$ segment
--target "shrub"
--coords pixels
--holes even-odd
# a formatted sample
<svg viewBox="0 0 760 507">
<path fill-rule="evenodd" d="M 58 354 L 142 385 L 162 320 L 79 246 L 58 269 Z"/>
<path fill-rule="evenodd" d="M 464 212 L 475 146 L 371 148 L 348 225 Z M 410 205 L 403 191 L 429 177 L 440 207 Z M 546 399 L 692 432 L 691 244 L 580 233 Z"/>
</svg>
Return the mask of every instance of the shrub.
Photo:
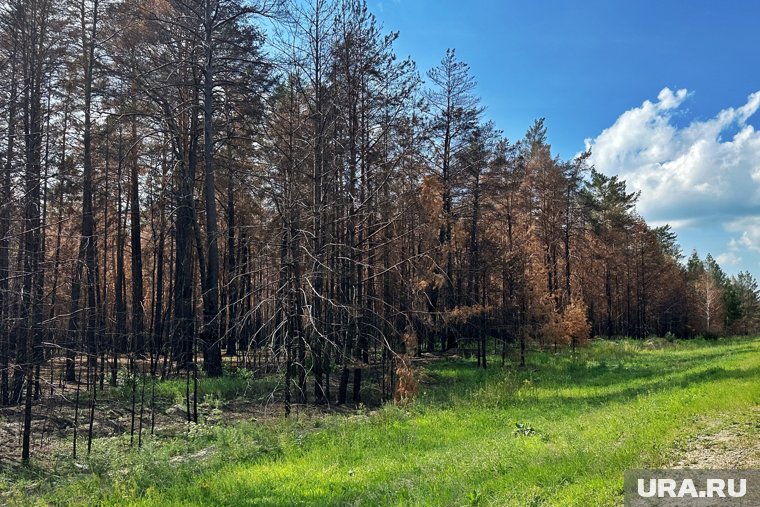
<svg viewBox="0 0 760 507">
<path fill-rule="evenodd" d="M 715 332 L 711 331 L 707 331 L 701 335 L 704 340 L 711 341 L 715 341 L 719 339 L 719 334 Z"/>
</svg>

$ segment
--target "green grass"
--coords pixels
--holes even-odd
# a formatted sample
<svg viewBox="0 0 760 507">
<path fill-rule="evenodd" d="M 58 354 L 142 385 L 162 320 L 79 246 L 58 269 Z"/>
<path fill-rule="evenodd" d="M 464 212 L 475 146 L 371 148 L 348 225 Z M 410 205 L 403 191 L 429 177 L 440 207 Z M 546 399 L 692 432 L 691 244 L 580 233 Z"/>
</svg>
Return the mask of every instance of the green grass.
<svg viewBox="0 0 760 507">
<path fill-rule="evenodd" d="M 622 473 L 628 468 L 664 466 L 673 459 L 674 446 L 685 437 L 702 431 L 708 419 L 738 420 L 760 402 L 760 338 L 712 341 L 668 342 L 599 341 L 572 358 L 568 352 L 530 354 L 528 369 L 491 367 L 486 372 L 465 361 L 439 361 L 428 365 L 418 398 L 405 407 L 387 406 L 372 412 L 237 424 L 229 427 L 200 425 L 192 428 L 184 438 L 148 440 L 143 450 L 126 450 L 124 438 L 97 440 L 86 472 L 62 459 L 54 471 L 27 471 L 24 478 L 0 478 L 0 502 L 29 504 L 24 495 L 34 490 L 39 505 L 368 505 L 534 505 L 585 506 L 622 504 Z"/>
<path fill-rule="evenodd" d="M 210 397 L 225 401 L 240 398 L 252 400 L 268 397 L 283 382 L 279 376 L 272 375 L 254 380 L 248 370 L 237 370 L 234 374 L 213 378 L 200 378 L 198 384 L 198 396 L 200 400 Z M 155 383 L 155 395 L 158 400 L 174 402 L 180 405 L 186 404 L 186 391 L 188 384 L 186 377 L 169 379 Z M 131 399 L 133 377 L 127 374 L 125 370 L 121 370 L 117 388 L 109 390 L 108 394 L 112 399 L 124 401 Z M 150 377 L 137 377 L 137 395 L 139 399 L 143 379 L 146 383 L 146 396 L 150 397 L 154 386 Z M 192 397 L 193 379 L 190 378 L 189 388 Z"/>
</svg>

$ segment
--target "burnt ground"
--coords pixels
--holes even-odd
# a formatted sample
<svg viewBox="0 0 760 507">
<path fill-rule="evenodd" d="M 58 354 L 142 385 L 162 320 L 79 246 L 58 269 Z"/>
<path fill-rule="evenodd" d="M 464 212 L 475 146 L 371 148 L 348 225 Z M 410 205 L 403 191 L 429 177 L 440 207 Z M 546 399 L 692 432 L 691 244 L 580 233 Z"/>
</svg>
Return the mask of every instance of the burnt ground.
<svg viewBox="0 0 760 507">
<path fill-rule="evenodd" d="M 89 430 L 90 404 L 83 391 L 77 416 L 74 397 L 62 396 L 46 397 L 34 403 L 33 412 L 31 455 L 36 464 L 44 468 L 47 462 L 64 452 L 71 455 L 76 425 L 78 455 L 83 456 L 86 452 Z M 152 432 L 161 437 L 174 437 L 182 435 L 187 431 L 187 409 L 184 403 L 180 404 L 164 398 L 156 400 L 153 411 L 150 406 L 151 400 L 146 392 L 141 429 L 139 393 L 136 404 L 133 429 L 131 399 L 105 398 L 97 400 L 92 430 L 93 438 L 110 437 L 133 434 L 136 446 L 140 431 L 145 436 Z M 242 396 L 227 400 L 215 400 L 212 406 L 199 399 L 198 406 L 199 421 L 214 417 L 213 410 L 218 407 L 223 414 L 223 420 L 214 421 L 218 424 L 229 425 L 246 421 L 259 421 L 284 417 L 285 406 L 281 400 L 259 396 L 248 399 Z M 23 414 L 23 405 L 0 408 L 0 468 L 19 465 L 21 453 Z M 327 414 L 344 413 L 351 414 L 357 412 L 354 404 L 322 406 L 309 405 L 304 406 L 292 405 L 290 413 L 294 416 L 319 417 Z M 103 393 L 98 396 L 108 396 L 109 391 L 108 387 Z"/>
<path fill-rule="evenodd" d="M 78 414 L 74 394 L 47 396 L 34 402 L 33 411 L 31 454 L 34 460 L 42 466 L 55 453 L 67 448 L 71 453 L 76 426 L 78 452 L 82 455 L 86 452 L 89 428 L 90 405 L 89 396 L 82 392 Z M 130 434 L 132 427 L 131 399 L 104 398 L 96 402 L 92 432 L 94 438 Z M 143 408 L 142 427 L 143 435 L 149 434 L 152 428 L 159 435 L 179 435 L 184 431 L 187 418 L 186 406 L 172 403 L 165 399 L 157 399 L 153 411 L 148 397 Z M 23 415 L 23 405 L 3 408 L 0 412 L 0 466 L 20 464 Z M 236 411 L 225 412 L 225 419 L 249 417 L 265 413 L 264 406 L 259 402 L 242 403 L 235 400 L 223 404 L 236 404 Z M 134 420 L 134 437 L 136 443 L 140 430 L 140 402 L 138 397 Z M 107 387 L 99 396 L 108 396 L 110 391 Z M 199 406 L 199 412 L 205 411 L 205 406 Z M 271 407 L 270 412 L 275 412 L 275 407 Z"/>
<path fill-rule="evenodd" d="M 71 455 L 76 427 L 78 456 L 86 454 L 89 429 L 90 397 L 85 385 L 81 384 L 78 414 L 76 399 L 76 383 L 63 383 L 57 364 L 54 374 L 46 374 L 41 386 L 41 396 L 33 403 L 32 440 L 31 453 L 34 463 L 43 468 L 64 453 Z M 214 409 L 218 407 L 224 415 L 222 419 L 214 423 L 229 425 L 244 421 L 256 421 L 284 417 L 285 409 L 282 393 L 282 382 L 267 382 L 271 372 L 268 367 L 257 374 L 258 378 L 249 380 L 247 388 L 235 392 L 223 399 L 215 398 L 212 405 L 205 402 L 201 393 L 198 400 L 199 422 L 213 416 Z M 141 392 L 137 390 L 134 420 L 133 424 L 131 392 L 126 386 L 111 387 L 106 384 L 104 390 L 98 389 L 92 429 L 92 438 L 109 437 L 134 434 L 134 443 L 138 441 L 140 430 Z M 148 379 L 142 412 L 142 435 L 154 433 L 163 437 L 180 436 L 187 431 L 187 409 L 184 399 L 157 396 L 153 405 L 151 401 L 151 383 Z M 8 407 L 0 407 L 0 469 L 20 465 L 24 406 L 20 404 Z M 316 406 L 311 402 L 305 405 L 292 404 L 291 415 L 311 417 L 337 413 L 355 413 L 358 404 Z M 378 406 L 380 394 L 375 384 L 380 373 L 376 367 L 364 368 L 363 398 L 368 407 Z M 339 374 L 334 373 L 329 380 L 334 399 L 338 391 Z M 416 359 L 415 363 L 424 363 L 438 358 L 431 356 Z"/>
</svg>

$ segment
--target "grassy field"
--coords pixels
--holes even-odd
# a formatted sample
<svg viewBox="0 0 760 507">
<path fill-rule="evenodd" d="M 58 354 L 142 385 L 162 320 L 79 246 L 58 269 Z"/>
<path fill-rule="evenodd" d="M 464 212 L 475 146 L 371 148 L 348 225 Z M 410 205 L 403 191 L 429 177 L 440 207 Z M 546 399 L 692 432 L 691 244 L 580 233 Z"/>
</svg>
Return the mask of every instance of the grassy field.
<svg viewBox="0 0 760 507">
<path fill-rule="evenodd" d="M 745 421 L 760 403 L 760 338 L 712 341 L 667 342 L 599 341 L 572 358 L 569 353 L 531 353 L 527 369 L 495 366 L 484 372 L 465 360 L 432 361 L 419 373 L 424 380 L 416 400 L 403 407 L 387 406 L 373 412 L 363 409 L 347 414 L 301 416 L 297 418 L 193 425 L 182 438 L 148 438 L 142 450 L 128 450 L 125 437 L 96 440 L 91 458 L 74 465 L 62 455 L 53 467 L 27 470 L 20 478 L 18 469 L 0 475 L 0 503 L 28 505 L 33 499 L 41 505 L 370 505 L 535 505 L 585 506 L 622 504 L 622 473 L 627 468 L 664 466 L 672 462 L 679 446 L 689 437 L 705 431 L 707 423 Z M 223 404 L 212 420 L 225 420 Z"/>
</svg>

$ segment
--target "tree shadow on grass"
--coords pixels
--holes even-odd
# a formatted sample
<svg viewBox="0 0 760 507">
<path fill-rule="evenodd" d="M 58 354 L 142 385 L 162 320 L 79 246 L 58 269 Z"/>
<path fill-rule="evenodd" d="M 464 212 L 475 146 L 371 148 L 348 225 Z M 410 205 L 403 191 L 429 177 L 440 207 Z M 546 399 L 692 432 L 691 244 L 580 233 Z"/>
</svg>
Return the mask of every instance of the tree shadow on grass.
<svg viewBox="0 0 760 507">
<path fill-rule="evenodd" d="M 637 397 L 677 389 L 688 389 L 704 384 L 729 380 L 760 380 L 760 366 L 746 369 L 728 369 L 721 367 L 710 367 L 696 371 L 687 371 L 680 373 L 671 373 L 655 379 L 648 379 L 632 387 L 614 388 L 608 392 L 572 395 L 568 394 L 561 394 L 561 389 L 555 394 L 547 394 L 539 396 L 533 401 L 540 403 L 544 401 L 552 404 L 561 403 L 573 404 L 580 403 L 593 406 L 627 402 Z"/>
<path fill-rule="evenodd" d="M 709 364 L 736 360 L 759 351 L 755 343 L 737 346 L 724 344 L 710 345 L 696 349 L 665 350 L 660 354 L 631 353 L 610 358 L 591 352 L 580 357 L 534 352 L 530 358 L 534 361 L 525 368 L 507 368 L 493 367 L 486 370 L 475 367 L 466 360 L 447 360 L 430 364 L 427 368 L 422 388 L 426 393 L 426 402 L 443 406 L 469 399 L 477 390 L 486 389 L 496 383 L 505 383 L 504 388 L 514 392 L 526 383 L 536 387 L 537 396 L 523 397 L 522 403 L 534 403 L 551 398 L 555 402 L 562 400 L 596 404 L 627 400 L 633 397 L 678 386 L 682 388 L 703 382 L 733 378 L 737 379 L 760 378 L 760 370 Z M 568 388 L 573 388 L 578 394 L 560 394 Z M 554 390 L 559 393 L 544 395 Z"/>
</svg>

